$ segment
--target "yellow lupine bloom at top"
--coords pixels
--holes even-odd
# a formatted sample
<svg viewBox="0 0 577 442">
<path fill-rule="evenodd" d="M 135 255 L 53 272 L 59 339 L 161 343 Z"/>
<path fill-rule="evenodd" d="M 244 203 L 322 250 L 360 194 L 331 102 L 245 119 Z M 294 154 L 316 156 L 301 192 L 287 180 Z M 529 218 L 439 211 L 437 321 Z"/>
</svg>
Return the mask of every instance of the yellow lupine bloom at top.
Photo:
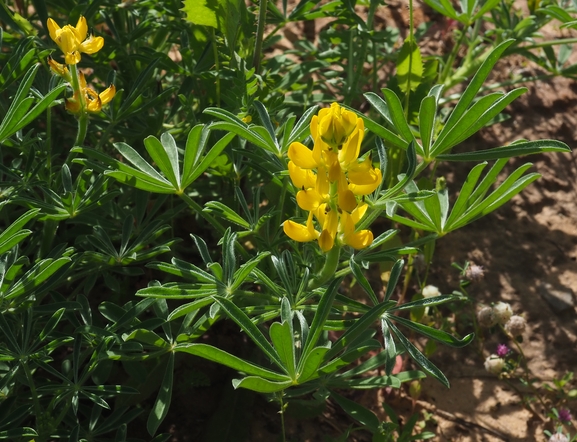
<svg viewBox="0 0 577 442">
<path fill-rule="evenodd" d="M 91 35 L 87 38 L 88 30 L 87 23 L 85 17 L 81 16 L 78 21 L 76 26 L 66 25 L 62 28 L 51 18 L 48 19 L 47 25 L 51 39 L 57 44 L 64 54 L 66 64 L 74 65 L 81 61 L 81 53 L 93 54 L 97 52 L 104 46 L 104 39 L 101 37 L 95 37 Z"/>
<path fill-rule="evenodd" d="M 346 245 L 359 249 L 369 246 L 374 239 L 371 230 L 355 231 L 355 226 L 365 214 L 368 207 L 366 203 L 359 203 L 356 197 L 367 195 L 375 191 L 382 181 L 381 170 L 373 167 L 370 156 L 359 162 L 358 158 L 364 134 L 364 121 L 355 114 L 333 103 L 330 108 L 322 110 L 311 119 L 310 130 L 314 145 L 312 150 L 301 143 L 295 142 L 290 145 L 288 151 L 289 162 L 288 167 L 292 182 L 299 190 L 296 196 L 297 203 L 301 209 L 309 212 L 305 226 L 289 220 L 283 224 L 283 230 L 291 239 L 301 242 L 317 240 L 321 249 L 326 252 L 332 249 L 335 244 Z M 322 231 L 315 230 L 313 219 L 317 222 Z"/>
</svg>

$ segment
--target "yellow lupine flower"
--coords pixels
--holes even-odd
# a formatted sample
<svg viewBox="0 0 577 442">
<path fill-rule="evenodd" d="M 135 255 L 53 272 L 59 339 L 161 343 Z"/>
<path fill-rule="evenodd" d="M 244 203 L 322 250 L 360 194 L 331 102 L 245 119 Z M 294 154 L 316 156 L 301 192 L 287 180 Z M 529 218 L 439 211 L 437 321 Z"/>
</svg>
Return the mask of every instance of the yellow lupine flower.
<svg viewBox="0 0 577 442">
<path fill-rule="evenodd" d="M 60 64 L 50 57 L 48 57 L 48 63 L 53 73 L 61 77 L 62 77 L 68 81 L 70 81 L 70 73 L 68 69 L 65 64 Z"/>
<path fill-rule="evenodd" d="M 342 108 L 338 103 L 332 103 L 330 108 L 320 109 L 318 116 L 318 135 L 328 144 L 332 147 L 338 147 L 343 144 L 356 127 L 356 123 L 358 118 L 355 113 Z"/>
<path fill-rule="evenodd" d="M 317 240 L 320 248 L 326 253 L 336 245 L 348 245 L 359 250 L 368 246 L 373 242 L 373 233 L 367 229 L 355 231 L 355 226 L 365 214 L 368 208 L 366 203 L 357 201 L 357 197 L 370 194 L 376 190 L 382 180 L 380 169 L 373 167 L 370 156 L 359 162 L 358 158 L 364 134 L 364 121 L 355 114 L 333 103 L 330 108 L 321 110 L 318 115 L 313 116 L 310 126 L 311 136 L 315 144 L 311 150 L 301 143 L 295 142 L 290 145 L 288 151 L 289 162 L 288 167 L 292 182 L 299 190 L 296 196 L 297 203 L 301 209 L 309 212 L 305 226 L 288 220 L 283 225 L 283 230 L 291 239 L 301 242 Z M 321 231 L 315 230 L 314 219 Z"/>
<path fill-rule="evenodd" d="M 319 234 L 314 228 L 313 223 L 313 213 L 309 212 L 306 226 L 294 222 L 290 220 L 285 221 L 283 224 L 283 229 L 284 233 L 292 239 L 299 242 L 308 242 L 314 240 L 318 238 Z"/>
<path fill-rule="evenodd" d="M 82 15 L 78 21 L 76 26 L 66 25 L 62 28 L 51 18 L 48 19 L 47 25 L 51 39 L 57 44 L 64 54 L 66 64 L 77 64 L 81 59 L 81 53 L 93 54 L 99 51 L 104 46 L 104 39 L 101 37 L 95 37 L 91 35 L 87 37 L 88 29 L 86 20 Z"/>
<path fill-rule="evenodd" d="M 111 101 L 115 94 L 115 86 L 112 85 L 99 94 L 95 91 L 87 86 L 86 80 L 84 75 L 81 71 L 79 75 L 80 93 L 84 94 L 85 107 L 85 111 L 92 113 L 97 113 L 101 111 L 102 107 Z M 75 92 L 72 98 L 66 100 L 66 108 L 69 112 L 77 114 L 83 110 L 78 92 Z"/>
</svg>

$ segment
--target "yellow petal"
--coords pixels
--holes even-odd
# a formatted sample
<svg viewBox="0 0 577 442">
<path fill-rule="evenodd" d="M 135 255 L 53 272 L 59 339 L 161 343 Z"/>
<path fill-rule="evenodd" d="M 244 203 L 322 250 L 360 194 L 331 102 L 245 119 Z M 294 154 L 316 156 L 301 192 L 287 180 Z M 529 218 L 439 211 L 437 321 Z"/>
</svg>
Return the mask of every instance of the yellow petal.
<svg viewBox="0 0 577 442">
<path fill-rule="evenodd" d="M 69 72 L 66 66 L 57 62 L 53 59 L 50 56 L 48 59 L 48 63 L 53 73 L 60 76 L 66 78 L 64 79 L 69 79 Z"/>
<path fill-rule="evenodd" d="M 319 113 L 319 117 L 318 134 L 325 142 L 334 147 L 341 146 L 353 131 L 356 125 L 357 119 L 356 115 L 352 112 L 346 110 L 336 103 L 332 103 L 330 109 L 322 109 Z"/>
<path fill-rule="evenodd" d="M 363 120 L 359 118 L 355 129 L 344 144 L 342 148 L 339 152 L 339 160 L 343 166 L 343 167 L 347 168 L 349 164 L 354 162 L 358 157 L 360 152 L 360 148 L 364 137 L 364 124 Z"/>
<path fill-rule="evenodd" d="M 361 230 L 345 237 L 344 239 L 344 243 L 356 249 L 363 249 L 371 245 L 373 241 L 373 233 L 369 230 Z"/>
<path fill-rule="evenodd" d="M 325 198 L 314 189 L 309 189 L 305 190 L 302 190 L 298 192 L 296 197 L 299 207 L 307 211 L 313 211 L 317 209 L 321 203 L 325 202 Z"/>
<path fill-rule="evenodd" d="M 66 110 L 72 113 L 76 114 L 80 112 L 80 105 L 79 101 L 75 95 L 74 97 L 70 99 L 66 99 L 65 106 Z"/>
<path fill-rule="evenodd" d="M 77 38 L 76 34 L 71 26 L 67 25 L 58 32 L 56 42 L 65 55 L 67 56 L 72 53 L 77 51 L 80 42 Z"/>
<path fill-rule="evenodd" d="M 82 53 L 92 54 L 98 52 L 104 45 L 104 39 L 101 37 L 95 37 L 91 35 L 91 36 L 80 44 L 79 49 Z"/>
<path fill-rule="evenodd" d="M 86 38 L 88 29 L 86 20 L 84 16 L 80 16 L 80 17 L 75 28 L 75 29 L 79 43 L 80 42 L 84 41 Z"/>
<path fill-rule="evenodd" d="M 368 209 L 368 204 L 364 203 L 360 203 L 357 207 L 352 213 L 351 211 L 351 219 L 354 225 L 355 225 L 363 218 L 365 214 Z"/>
<path fill-rule="evenodd" d="M 305 169 L 312 169 L 317 167 L 317 163 L 313 157 L 312 151 L 305 146 L 301 143 L 297 142 L 293 142 L 289 147 L 288 154 L 289 159 L 293 161 L 298 167 Z"/>
<path fill-rule="evenodd" d="M 347 190 L 338 193 L 338 202 L 339 208 L 343 210 L 348 212 L 352 212 L 357 206 L 357 201 L 353 192 L 347 189 Z"/>
<path fill-rule="evenodd" d="M 101 100 L 98 94 L 93 90 L 89 88 L 84 88 L 84 92 L 86 100 L 86 111 L 94 113 L 100 112 L 102 105 Z"/>
<path fill-rule="evenodd" d="M 304 188 L 306 189 L 310 188 L 314 188 L 316 183 L 316 176 L 311 170 L 307 169 L 303 169 L 297 166 L 291 161 L 289 161 L 288 166 L 289 173 L 291 180 L 295 186 L 300 189 Z"/>
<path fill-rule="evenodd" d="M 296 241 L 301 242 L 306 242 L 311 241 L 317 238 L 319 234 L 314 228 L 312 222 L 312 213 L 309 213 L 306 226 L 294 222 L 290 220 L 284 222 L 283 226 L 283 230 L 287 236 Z"/>
<path fill-rule="evenodd" d="M 349 174 L 349 189 L 356 195 L 366 195 L 370 194 L 375 191 L 381 182 L 382 181 L 382 177 L 380 169 L 373 169 L 367 174 L 370 178 L 370 184 L 354 184 Z"/>
<path fill-rule="evenodd" d="M 334 237 L 330 235 L 330 234 L 327 230 L 323 230 L 320 235 L 318 239 L 318 243 L 322 251 L 326 253 L 332 249 L 334 245 Z"/>
<path fill-rule="evenodd" d="M 57 32 L 61 29 L 59 26 L 53 19 L 49 18 L 47 22 L 47 25 L 51 39 L 57 43 Z"/>
<path fill-rule="evenodd" d="M 113 98 L 115 95 L 116 90 L 114 85 L 109 86 L 109 87 L 99 94 L 99 97 L 103 106 L 110 102 Z"/>
</svg>

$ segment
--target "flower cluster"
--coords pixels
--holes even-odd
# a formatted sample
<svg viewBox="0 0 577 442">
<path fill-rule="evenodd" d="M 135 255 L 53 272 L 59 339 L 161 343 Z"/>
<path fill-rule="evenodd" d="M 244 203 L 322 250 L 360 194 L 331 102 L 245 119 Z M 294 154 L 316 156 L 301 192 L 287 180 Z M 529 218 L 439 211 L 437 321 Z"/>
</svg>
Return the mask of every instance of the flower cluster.
<svg viewBox="0 0 577 442">
<path fill-rule="evenodd" d="M 498 302 L 492 307 L 483 307 L 477 314 L 477 320 L 482 327 L 488 328 L 498 324 L 502 325 L 504 329 L 511 337 L 515 338 L 522 335 L 526 328 L 526 319 L 519 315 L 514 315 L 510 304 L 503 302 Z"/>
<path fill-rule="evenodd" d="M 81 16 L 76 26 L 66 25 L 61 29 L 53 19 L 48 19 L 47 25 L 50 36 L 63 52 L 65 57 L 65 62 L 69 67 L 49 58 L 48 63 L 53 73 L 63 78 L 71 84 L 73 91 L 73 97 L 66 100 L 66 109 L 70 112 L 76 114 L 100 112 L 103 106 L 112 100 L 116 92 L 114 84 L 99 94 L 87 86 L 86 80 L 83 73 L 78 71 L 76 65 L 81 61 L 81 53 L 92 54 L 97 52 L 104 46 L 104 38 L 88 35 L 88 29 L 86 19 Z"/>
<path fill-rule="evenodd" d="M 297 141 L 291 144 L 288 151 L 289 162 L 288 167 L 292 182 L 299 190 L 296 197 L 299 207 L 309 213 L 305 225 L 289 220 L 283 224 L 284 233 L 295 241 L 304 242 L 316 240 L 323 251 L 327 252 L 336 245 L 348 245 L 356 249 L 363 249 L 372 243 L 374 234 L 369 230 L 355 231 L 355 226 L 364 216 L 368 208 L 362 197 L 375 191 L 382 179 L 380 170 L 372 165 L 371 157 L 367 156 L 364 160 L 359 160 L 360 147 L 364 136 L 364 121 L 353 113 L 334 103 L 329 108 L 323 109 L 311 119 L 310 130 L 314 145 L 312 150 Z M 315 219 L 320 229 L 315 228 Z"/>
<path fill-rule="evenodd" d="M 47 24 L 50 36 L 54 42 L 58 45 L 64 54 L 66 64 L 75 65 L 81 61 L 81 53 L 93 54 L 97 52 L 104 46 L 104 41 L 102 37 L 93 37 L 91 34 L 87 39 L 88 29 L 86 20 L 82 15 L 78 21 L 76 26 L 66 25 L 61 29 L 53 19 L 49 18 Z"/>
</svg>

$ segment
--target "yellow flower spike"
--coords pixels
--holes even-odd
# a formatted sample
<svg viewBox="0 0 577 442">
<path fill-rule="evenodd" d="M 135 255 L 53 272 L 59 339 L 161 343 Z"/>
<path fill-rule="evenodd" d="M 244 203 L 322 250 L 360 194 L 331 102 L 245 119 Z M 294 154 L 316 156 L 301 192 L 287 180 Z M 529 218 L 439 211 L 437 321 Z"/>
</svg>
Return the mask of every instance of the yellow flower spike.
<svg viewBox="0 0 577 442">
<path fill-rule="evenodd" d="M 304 169 L 296 166 L 294 162 L 289 161 L 288 166 L 289 174 L 294 186 L 300 189 L 304 188 L 306 189 L 315 187 L 316 181 L 316 176 L 312 170 L 308 169 Z"/>
<path fill-rule="evenodd" d="M 66 64 L 77 64 L 81 59 L 81 53 L 92 54 L 97 52 L 104 46 L 104 39 L 101 37 L 87 36 L 88 29 L 86 20 L 82 15 L 78 21 L 76 26 L 66 25 L 62 28 L 51 18 L 48 19 L 47 25 L 51 39 L 57 44 L 64 54 Z"/>
<path fill-rule="evenodd" d="M 288 156 L 291 161 L 295 163 L 295 165 L 304 169 L 311 169 L 316 168 L 318 164 L 313 157 L 313 152 L 301 143 L 297 142 L 293 142 L 289 147 L 288 152 Z"/>
<path fill-rule="evenodd" d="M 284 233 L 292 239 L 299 242 L 308 242 L 317 239 L 319 236 L 319 232 L 316 231 L 313 226 L 313 214 L 314 213 L 310 212 L 308 217 L 306 226 L 294 222 L 290 220 L 283 222 L 283 229 Z"/>
<path fill-rule="evenodd" d="M 354 113 L 343 108 L 337 103 L 332 103 L 330 109 L 320 109 L 318 116 L 318 134 L 321 138 L 323 140 L 332 147 L 339 147 L 345 142 L 348 136 L 352 133 L 356 126 L 358 117 Z"/>
</svg>

